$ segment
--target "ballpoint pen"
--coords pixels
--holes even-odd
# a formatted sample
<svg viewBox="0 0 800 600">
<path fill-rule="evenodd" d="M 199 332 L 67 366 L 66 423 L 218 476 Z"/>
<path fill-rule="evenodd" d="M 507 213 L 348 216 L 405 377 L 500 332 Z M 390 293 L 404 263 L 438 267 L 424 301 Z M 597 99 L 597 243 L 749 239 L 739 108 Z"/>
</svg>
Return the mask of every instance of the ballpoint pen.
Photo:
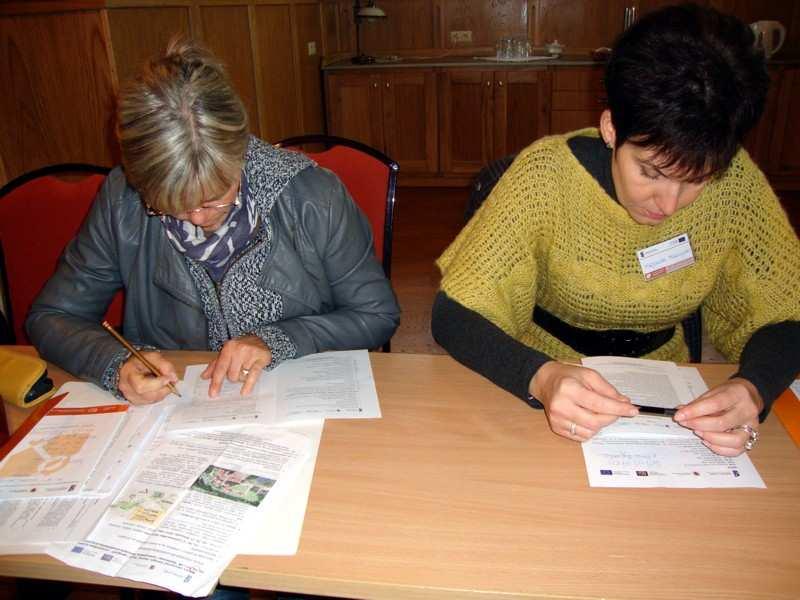
<svg viewBox="0 0 800 600">
<path fill-rule="evenodd" d="M 164 375 L 151 363 L 136 349 L 106 321 L 102 321 L 102 326 L 124 346 L 127 350 L 147 367 L 154 376 L 159 377 Z M 168 382 L 167 385 L 174 394 L 180 397 L 182 396 L 172 382 Z"/>
<path fill-rule="evenodd" d="M 638 408 L 640 413 L 655 415 L 661 416 L 670 417 L 674 416 L 677 411 L 677 408 L 667 408 L 633 404 Z"/>
</svg>

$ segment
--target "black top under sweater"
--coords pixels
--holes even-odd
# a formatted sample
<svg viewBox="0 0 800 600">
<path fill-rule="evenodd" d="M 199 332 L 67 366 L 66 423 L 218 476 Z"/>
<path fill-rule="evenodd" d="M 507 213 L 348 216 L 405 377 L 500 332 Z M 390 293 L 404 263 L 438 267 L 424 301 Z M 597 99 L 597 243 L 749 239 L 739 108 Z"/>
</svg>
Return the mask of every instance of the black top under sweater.
<svg viewBox="0 0 800 600">
<path fill-rule="evenodd" d="M 541 366 L 552 358 L 516 340 L 480 314 L 465 307 L 440 291 L 435 298 L 432 314 L 432 331 L 434 339 L 458 361 L 536 408 L 542 408 L 541 403 L 529 396 L 528 387 L 533 376 Z M 786 389 L 800 370 L 800 321 L 785 321 L 780 323 L 763 327 L 754 332 L 742 351 L 739 370 L 731 377 L 743 377 L 754 385 L 764 401 L 764 409 L 759 418 L 763 421 L 776 398 Z M 611 172 L 611 152 L 599 138 L 573 137 L 567 141 L 570 149 L 580 163 L 598 182 L 610 197 L 617 200 Z"/>
</svg>

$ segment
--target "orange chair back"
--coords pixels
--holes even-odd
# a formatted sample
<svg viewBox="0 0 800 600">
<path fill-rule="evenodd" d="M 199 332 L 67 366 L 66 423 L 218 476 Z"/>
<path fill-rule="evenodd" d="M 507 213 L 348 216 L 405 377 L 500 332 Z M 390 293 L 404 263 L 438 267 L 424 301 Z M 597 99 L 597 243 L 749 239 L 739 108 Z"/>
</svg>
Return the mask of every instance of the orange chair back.
<svg viewBox="0 0 800 600">
<path fill-rule="evenodd" d="M 381 153 L 359 142 L 331 136 L 311 135 L 286 139 L 278 143 L 279 147 L 289 148 L 312 144 L 327 146 L 325 150 L 304 152 L 320 165 L 334 172 L 345 186 L 353 199 L 366 215 L 372 227 L 376 257 L 382 262 L 385 274 L 389 277 L 391 272 L 391 255 L 393 220 L 396 184 L 397 164 Z"/>
<path fill-rule="evenodd" d="M 63 180 L 45 173 L 60 172 L 75 172 L 72 165 L 58 166 L 42 169 L 13 180 L 0 191 L 0 262 L 0 268 L 5 272 L 4 289 L 7 308 L 10 304 L 10 322 L 17 344 L 30 344 L 24 330 L 24 322 L 33 301 L 45 283 L 54 273 L 58 259 L 67 243 L 75 236 L 88 211 L 106 175 L 97 173 L 87 175 L 83 173 L 79 180 Z M 118 293 L 108 310 L 107 319 L 118 325 L 122 320 L 122 294 Z M 93 171 L 108 172 L 103 168 L 94 166 Z M 82 166 L 80 171 L 85 171 L 90 167 Z"/>
</svg>

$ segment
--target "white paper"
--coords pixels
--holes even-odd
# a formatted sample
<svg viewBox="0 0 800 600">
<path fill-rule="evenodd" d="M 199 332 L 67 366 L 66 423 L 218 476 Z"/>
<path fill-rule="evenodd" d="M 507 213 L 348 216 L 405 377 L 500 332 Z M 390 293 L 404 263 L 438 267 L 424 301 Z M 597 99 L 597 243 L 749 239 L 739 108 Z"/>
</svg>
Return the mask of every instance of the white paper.
<svg viewBox="0 0 800 600">
<path fill-rule="evenodd" d="M 673 408 L 690 402 L 694 399 L 689 388 L 676 364 L 671 362 L 617 357 L 588 357 L 581 360 L 583 365 L 596 370 L 621 393 L 629 397 L 634 404 L 666 408 Z"/>
<path fill-rule="evenodd" d="M 46 552 L 72 566 L 89 569 L 103 574 L 151 583 L 188 596 L 205 596 L 214 586 L 220 574 L 236 552 L 236 541 L 258 515 L 272 506 L 272 489 L 289 484 L 308 454 L 308 438 L 275 428 L 244 427 L 235 429 L 163 436 L 160 447 L 148 453 L 148 461 L 141 465 L 88 536 L 68 549 L 59 544 L 48 548 Z"/>
<path fill-rule="evenodd" d="M 128 405 L 119 403 L 109 394 L 104 393 L 90 384 L 83 384 L 79 390 L 74 386 L 66 398 L 47 413 L 0 463 L 0 499 L 33 498 L 60 496 L 72 496 L 85 493 L 84 486 L 114 440 L 127 417 Z M 98 482 L 93 482 L 95 488 L 99 487 Z M 64 401 L 74 399 L 73 404 Z"/>
<path fill-rule="evenodd" d="M 703 445 L 696 436 L 690 438 L 668 437 L 628 438 L 596 437 L 584 442 L 582 446 L 590 487 L 652 487 L 701 488 L 766 487 L 746 453 L 734 458 L 717 455 Z"/>
<path fill-rule="evenodd" d="M 799 401 L 800 399 L 800 380 L 795 380 L 790 386 L 791 389 Z"/>
<path fill-rule="evenodd" d="M 317 353 L 296 360 L 286 361 L 276 368 L 271 379 L 276 387 L 277 417 L 280 422 L 322 418 L 331 419 L 380 418 L 381 414 L 367 350 Z"/>
<path fill-rule="evenodd" d="M 244 398 L 240 394 L 242 383 L 226 382 L 219 397 L 208 398 L 208 381 L 198 379 L 205 365 L 187 367 L 183 390 L 187 392 L 185 401 L 175 401 L 166 427 L 171 431 L 196 430 L 255 423 L 278 425 L 309 420 L 351 418 L 380 418 L 381 414 L 368 354 L 366 350 L 319 353 L 284 362 L 273 370 L 262 373 L 252 393 Z"/>
<path fill-rule="evenodd" d="M 671 417 L 641 415 L 631 418 L 621 418 L 603 429 L 591 439 L 581 444 L 590 487 L 668 487 L 691 488 L 766 487 L 746 453 L 734 458 L 719 456 L 703 445 L 701 441 L 692 431 L 677 424 Z M 689 402 L 706 391 L 707 386 L 695 367 L 678 367 L 671 362 L 609 357 L 594 357 L 581 361 L 584 365 L 595 369 L 635 403 L 666 408 L 673 408 Z"/>
<path fill-rule="evenodd" d="M 266 511 L 257 518 L 238 544 L 237 554 L 264 555 L 292 555 L 297 554 L 320 441 L 323 429 L 324 421 L 320 420 L 285 426 L 287 430 L 309 439 L 309 458 L 304 462 L 292 484 L 273 489 L 273 504 L 270 510 Z"/>
<path fill-rule="evenodd" d="M 49 498 L 10 500 L 0 501 L 0 555 L 38 553 L 43 552 L 46 545 L 58 540 L 79 540 L 87 535 L 111 502 L 112 497 L 98 498 L 76 498 Z"/>
<path fill-rule="evenodd" d="M 181 389 L 184 398 L 171 400 L 167 428 L 171 431 L 228 427 L 237 427 L 243 425 L 275 422 L 273 392 L 265 385 L 264 375 L 260 378 L 251 394 L 244 396 L 240 394 L 243 383 L 225 380 L 218 396 L 211 398 L 208 394 L 210 381 L 199 378 L 207 365 L 191 365 L 186 368 Z"/>
</svg>

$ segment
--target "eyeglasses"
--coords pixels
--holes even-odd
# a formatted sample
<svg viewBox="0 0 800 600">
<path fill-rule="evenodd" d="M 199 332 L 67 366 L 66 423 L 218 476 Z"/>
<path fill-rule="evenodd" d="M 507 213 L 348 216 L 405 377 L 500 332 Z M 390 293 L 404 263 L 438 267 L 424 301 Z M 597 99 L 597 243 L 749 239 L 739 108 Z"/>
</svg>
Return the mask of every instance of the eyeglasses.
<svg viewBox="0 0 800 600">
<path fill-rule="evenodd" d="M 232 206 L 237 207 L 241 205 L 240 189 L 238 186 L 235 199 L 233 201 L 211 205 L 205 205 L 192 209 L 186 210 L 176 215 L 170 215 L 162 211 L 153 208 L 144 202 L 146 214 L 149 216 L 161 217 L 166 216 L 172 216 L 180 220 L 185 220 L 189 215 L 198 214 L 205 211 L 219 211 Z"/>
</svg>

